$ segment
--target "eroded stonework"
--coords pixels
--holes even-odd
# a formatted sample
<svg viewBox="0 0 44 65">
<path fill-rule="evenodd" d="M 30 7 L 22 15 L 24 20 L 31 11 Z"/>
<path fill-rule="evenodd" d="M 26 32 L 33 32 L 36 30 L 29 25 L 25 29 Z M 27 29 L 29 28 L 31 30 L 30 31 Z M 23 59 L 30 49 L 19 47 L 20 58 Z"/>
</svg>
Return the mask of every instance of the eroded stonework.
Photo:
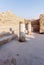
<svg viewBox="0 0 44 65">
<path fill-rule="evenodd" d="M 40 33 L 44 33 L 44 14 L 41 14 L 40 17 Z"/>
</svg>

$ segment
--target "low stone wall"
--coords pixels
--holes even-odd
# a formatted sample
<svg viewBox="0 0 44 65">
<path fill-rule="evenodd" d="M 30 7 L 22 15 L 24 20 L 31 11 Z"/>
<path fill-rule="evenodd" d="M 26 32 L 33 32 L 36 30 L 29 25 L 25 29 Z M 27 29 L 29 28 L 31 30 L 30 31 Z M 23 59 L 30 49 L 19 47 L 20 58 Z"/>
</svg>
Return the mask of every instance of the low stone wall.
<svg viewBox="0 0 44 65">
<path fill-rule="evenodd" d="M 2 45 L 9 42 L 17 37 L 14 35 L 9 35 L 11 36 L 3 37 L 0 39 L 0 45 Z"/>
<path fill-rule="evenodd" d="M 0 37 L 4 37 L 5 36 L 12 35 L 8 32 L 2 32 L 1 34 L 0 32 Z"/>
</svg>

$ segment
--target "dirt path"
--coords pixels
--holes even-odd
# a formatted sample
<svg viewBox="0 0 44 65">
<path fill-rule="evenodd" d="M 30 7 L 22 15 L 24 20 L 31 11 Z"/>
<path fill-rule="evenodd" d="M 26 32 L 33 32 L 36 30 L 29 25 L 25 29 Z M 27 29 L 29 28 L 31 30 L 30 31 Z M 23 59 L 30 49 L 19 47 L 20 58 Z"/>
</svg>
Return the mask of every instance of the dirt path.
<svg viewBox="0 0 44 65">
<path fill-rule="evenodd" d="M 35 38 L 31 38 L 27 37 L 28 41 L 24 42 L 21 42 L 21 43 L 16 40 L 14 40 L 0 47 L 0 59 L 5 59 L 13 57 L 16 58 L 16 64 L 19 65 L 44 65 L 44 35 L 40 34 L 42 35 L 38 34 L 35 34 L 37 35 L 33 34 L 35 35 Z"/>
</svg>

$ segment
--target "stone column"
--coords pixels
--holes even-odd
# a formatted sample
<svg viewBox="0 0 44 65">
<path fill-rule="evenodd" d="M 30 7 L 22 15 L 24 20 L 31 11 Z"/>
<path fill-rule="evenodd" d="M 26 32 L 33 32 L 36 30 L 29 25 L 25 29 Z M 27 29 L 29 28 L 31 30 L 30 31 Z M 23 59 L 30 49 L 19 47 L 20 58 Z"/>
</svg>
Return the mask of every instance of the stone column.
<svg viewBox="0 0 44 65">
<path fill-rule="evenodd" d="M 25 24 L 23 22 L 19 22 L 19 41 L 24 42 L 25 40 Z"/>
<path fill-rule="evenodd" d="M 31 35 L 31 22 L 29 22 L 28 25 L 28 34 Z"/>
</svg>

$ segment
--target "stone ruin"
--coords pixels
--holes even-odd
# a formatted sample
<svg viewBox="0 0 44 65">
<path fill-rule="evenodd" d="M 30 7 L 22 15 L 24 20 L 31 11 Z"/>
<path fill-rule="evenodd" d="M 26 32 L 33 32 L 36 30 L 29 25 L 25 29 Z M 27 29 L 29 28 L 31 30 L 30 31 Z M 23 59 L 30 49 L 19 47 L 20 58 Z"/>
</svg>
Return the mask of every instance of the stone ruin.
<svg viewBox="0 0 44 65">
<path fill-rule="evenodd" d="M 40 33 L 44 33 L 44 14 L 41 14 L 40 17 Z"/>
<path fill-rule="evenodd" d="M 13 12 L 8 11 L 6 12 L 4 12 L 0 13 L 0 33 L 4 32 L 2 33 L 7 32 L 5 33 L 9 32 L 11 34 L 16 34 L 20 40 L 22 39 L 22 41 L 25 40 L 25 35 L 30 35 L 32 31 L 35 32 L 37 32 L 44 33 L 44 14 L 41 14 L 39 19 L 35 20 L 30 20 L 22 18 L 19 17 L 12 13 Z M 22 33 L 23 31 L 23 35 Z M 22 36 L 23 36 L 24 37 L 22 37 Z"/>
<path fill-rule="evenodd" d="M 36 19 L 38 20 L 31 20 L 32 30 L 34 32 L 39 32 L 40 28 L 40 22 L 39 24 L 40 20 L 41 19 Z"/>
<path fill-rule="evenodd" d="M 43 33 L 44 33 L 44 14 L 41 14 L 39 18 L 40 19 L 34 20 L 32 20 L 31 23 L 32 27 L 34 32 Z"/>
<path fill-rule="evenodd" d="M 0 13 L 0 33 L 2 33 L 2 32 L 5 33 L 6 32 L 6 33 L 9 32 L 10 34 L 16 34 L 18 36 L 18 38 L 21 38 L 21 35 L 20 34 L 21 34 L 21 32 L 22 32 L 26 34 L 26 31 L 29 36 L 31 34 L 31 21 L 30 20 L 26 20 L 27 19 L 21 18 L 12 13 L 11 11 L 4 12 Z M 22 24 L 20 22 L 22 22 Z M 24 37 L 25 37 L 25 34 Z M 25 28 L 23 29 L 23 28 Z M 25 31 L 24 30 L 25 29 Z M 20 25 L 21 25 L 21 26 Z M 19 27 L 20 26 L 20 27 Z M 21 31 L 22 30 L 22 31 Z"/>
<path fill-rule="evenodd" d="M 19 24 L 19 41 L 25 41 L 26 39 L 25 40 L 26 37 L 24 36 L 32 34 L 31 33 L 31 21 L 30 20 L 26 20 L 25 18 L 24 22 L 20 21 Z"/>
</svg>

